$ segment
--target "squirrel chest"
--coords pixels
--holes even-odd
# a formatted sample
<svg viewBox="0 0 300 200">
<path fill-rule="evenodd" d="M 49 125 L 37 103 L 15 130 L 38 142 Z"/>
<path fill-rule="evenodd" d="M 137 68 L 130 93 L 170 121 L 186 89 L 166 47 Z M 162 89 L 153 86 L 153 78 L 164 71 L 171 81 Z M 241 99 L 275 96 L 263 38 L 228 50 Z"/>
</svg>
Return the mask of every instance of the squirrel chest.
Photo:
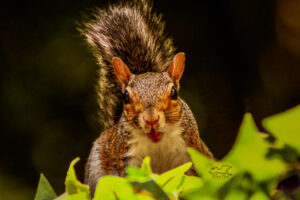
<svg viewBox="0 0 300 200">
<path fill-rule="evenodd" d="M 147 135 L 134 131 L 133 130 L 131 138 L 129 141 L 129 146 L 128 153 L 125 155 L 129 157 L 129 165 L 140 167 L 143 160 L 146 156 L 149 156 L 152 169 L 153 172 L 158 173 L 162 173 L 166 171 L 174 168 L 180 165 L 189 161 L 189 157 L 186 150 L 186 145 L 183 139 L 182 134 L 183 130 L 180 126 L 175 126 L 170 128 L 164 134 L 162 138 L 159 142 L 155 143 L 151 141 Z"/>
<path fill-rule="evenodd" d="M 136 131 L 127 132 L 122 128 L 116 126 L 102 133 L 100 137 L 96 141 L 93 148 L 97 155 L 91 155 L 94 159 L 92 160 L 97 160 L 97 164 L 93 166 L 94 169 L 98 167 L 98 174 L 108 174 L 121 176 L 125 176 L 125 167 L 128 165 L 140 167 L 143 160 L 146 156 L 150 157 L 152 171 L 156 173 L 161 173 L 174 168 L 186 162 L 190 161 L 186 148 L 186 144 L 182 136 L 183 128 L 178 125 L 175 125 L 167 130 L 160 141 L 156 143 L 152 142 L 147 135 Z"/>
</svg>

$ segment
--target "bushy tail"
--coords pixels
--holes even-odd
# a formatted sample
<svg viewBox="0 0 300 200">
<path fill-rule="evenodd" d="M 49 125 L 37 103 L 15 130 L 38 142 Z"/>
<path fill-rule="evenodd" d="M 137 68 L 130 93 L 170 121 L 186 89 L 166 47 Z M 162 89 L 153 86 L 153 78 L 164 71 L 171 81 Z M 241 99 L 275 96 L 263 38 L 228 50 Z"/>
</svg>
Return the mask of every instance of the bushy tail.
<svg viewBox="0 0 300 200">
<path fill-rule="evenodd" d="M 121 85 L 114 74 L 114 70 L 111 63 L 113 57 L 120 57 L 129 68 L 132 73 L 137 74 L 148 72 L 161 72 L 166 70 L 174 55 L 175 50 L 171 39 L 166 37 L 164 33 L 164 22 L 161 21 L 161 15 L 152 12 L 152 4 L 144 0 L 127 0 L 115 5 L 111 5 L 104 9 L 95 9 L 90 20 L 82 23 L 79 29 L 86 39 L 98 61 L 99 67 L 98 92 L 98 101 L 100 108 L 100 113 L 101 121 L 106 129 L 117 122 L 122 112 L 121 89 Z"/>
</svg>

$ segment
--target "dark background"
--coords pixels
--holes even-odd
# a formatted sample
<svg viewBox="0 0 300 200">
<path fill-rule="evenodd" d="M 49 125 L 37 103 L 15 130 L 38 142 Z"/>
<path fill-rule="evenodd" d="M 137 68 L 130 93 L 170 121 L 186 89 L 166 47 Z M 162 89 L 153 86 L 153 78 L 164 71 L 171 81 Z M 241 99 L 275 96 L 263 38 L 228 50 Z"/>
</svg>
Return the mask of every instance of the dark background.
<svg viewBox="0 0 300 200">
<path fill-rule="evenodd" d="M 84 164 L 87 158 L 92 142 L 102 130 L 97 120 L 97 107 L 94 86 L 96 82 L 96 62 L 89 51 L 83 39 L 76 30 L 77 24 L 89 8 L 106 5 L 108 1 L 100 0 L 79 1 L 54 0 L 50 1 L 5 1 L 1 3 L 0 18 L 0 67 L 0 89 L 1 93 L 0 106 L 1 117 L 0 174 L 0 199 L 32 199 L 38 182 L 39 174 L 43 172 L 58 193 L 62 193 L 64 189 L 63 185 L 66 171 L 71 160 L 78 156 L 82 159 L 76 166 L 78 176 L 82 181 Z M 251 112 L 260 128 L 261 119 L 272 114 L 280 112 L 300 103 L 300 2 L 296 0 L 275 1 L 271 0 L 209 0 L 195 1 L 187 0 L 179 2 L 154 0 L 154 9 L 163 14 L 166 25 L 166 32 L 172 37 L 179 51 L 185 51 L 187 58 L 186 68 L 181 83 L 181 95 L 190 106 L 198 122 L 200 134 L 217 158 L 222 158 L 230 149 L 235 139 L 244 112 Z"/>
</svg>

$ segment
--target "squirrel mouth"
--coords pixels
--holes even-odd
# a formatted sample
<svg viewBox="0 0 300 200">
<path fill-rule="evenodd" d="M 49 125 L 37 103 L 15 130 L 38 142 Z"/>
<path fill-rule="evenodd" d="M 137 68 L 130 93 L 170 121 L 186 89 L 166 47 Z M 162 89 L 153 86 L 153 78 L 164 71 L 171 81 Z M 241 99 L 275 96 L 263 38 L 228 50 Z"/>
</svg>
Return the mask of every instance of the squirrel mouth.
<svg viewBox="0 0 300 200">
<path fill-rule="evenodd" d="M 163 134 L 161 132 L 157 132 L 156 130 L 152 128 L 150 132 L 149 131 L 148 135 L 152 141 L 156 143 L 157 142 L 161 139 Z"/>
</svg>

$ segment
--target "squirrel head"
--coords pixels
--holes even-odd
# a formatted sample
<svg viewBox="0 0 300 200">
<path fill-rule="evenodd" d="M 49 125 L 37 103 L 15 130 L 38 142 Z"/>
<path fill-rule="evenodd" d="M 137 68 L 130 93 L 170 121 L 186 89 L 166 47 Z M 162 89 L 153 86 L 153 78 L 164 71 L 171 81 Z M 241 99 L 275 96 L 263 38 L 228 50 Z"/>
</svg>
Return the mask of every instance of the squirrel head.
<svg viewBox="0 0 300 200">
<path fill-rule="evenodd" d="M 132 74 L 127 66 L 120 58 L 114 57 L 112 62 L 116 75 L 122 86 L 124 106 L 123 113 L 128 124 L 134 129 L 138 130 L 143 134 L 147 134 L 153 142 L 158 142 L 170 128 L 179 122 L 181 115 L 181 103 L 178 95 L 179 85 L 179 81 L 184 70 L 185 60 L 185 53 L 177 53 L 174 57 L 166 72 L 149 72 L 137 75 Z"/>
</svg>

